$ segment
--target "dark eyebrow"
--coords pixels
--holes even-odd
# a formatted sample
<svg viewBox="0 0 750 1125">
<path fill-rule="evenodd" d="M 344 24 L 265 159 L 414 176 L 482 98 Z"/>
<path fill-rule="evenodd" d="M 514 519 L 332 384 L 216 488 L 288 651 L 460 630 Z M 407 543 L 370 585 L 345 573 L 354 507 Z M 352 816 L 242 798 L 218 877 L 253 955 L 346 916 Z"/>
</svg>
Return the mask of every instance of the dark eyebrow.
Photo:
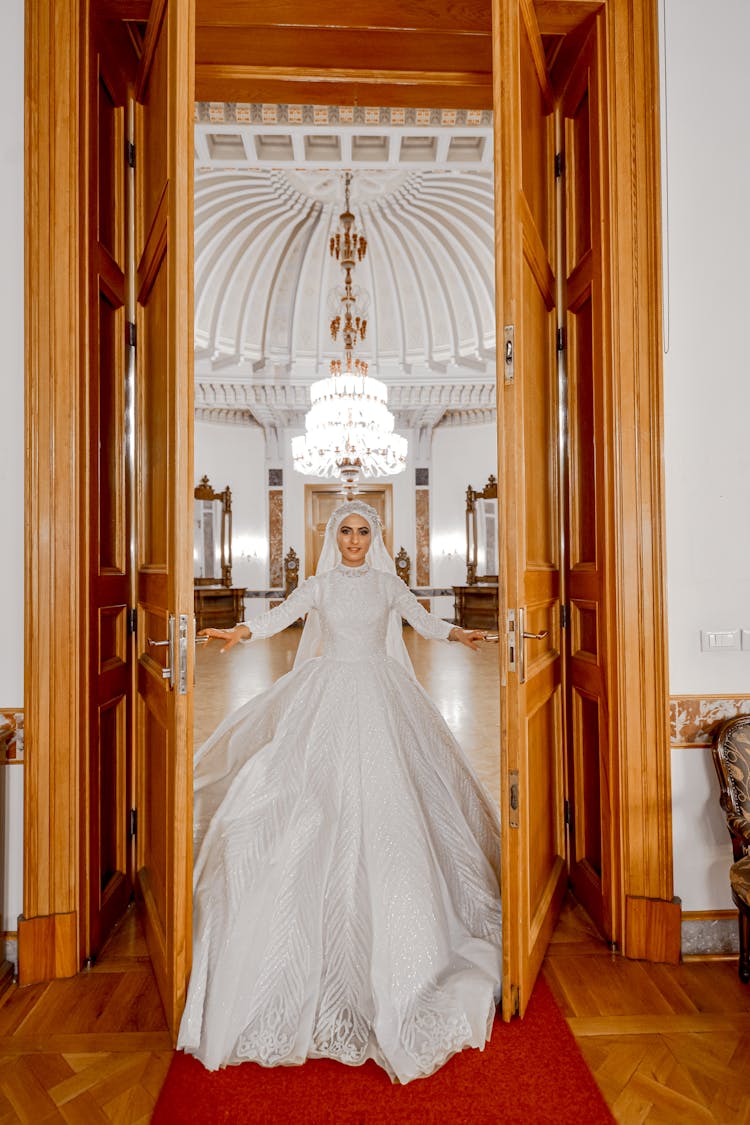
<svg viewBox="0 0 750 1125">
<path fill-rule="evenodd" d="M 341 524 L 339 530 L 354 530 L 350 525 L 346 524 Z M 359 529 L 360 532 L 365 532 L 369 533 L 371 529 L 367 525 Z"/>
</svg>

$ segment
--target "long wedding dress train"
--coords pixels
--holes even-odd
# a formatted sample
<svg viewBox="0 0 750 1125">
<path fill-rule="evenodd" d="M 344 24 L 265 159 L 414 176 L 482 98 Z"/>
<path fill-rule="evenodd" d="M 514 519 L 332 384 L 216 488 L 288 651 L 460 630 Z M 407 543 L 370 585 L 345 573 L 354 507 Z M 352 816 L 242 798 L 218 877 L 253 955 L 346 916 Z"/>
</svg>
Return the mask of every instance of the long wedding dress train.
<svg viewBox="0 0 750 1125">
<path fill-rule="evenodd" d="M 354 1065 L 372 1057 L 401 1083 L 429 1074 L 461 1047 L 482 1047 L 490 1034 L 501 970 L 498 814 L 435 706 L 413 676 L 387 654 L 386 631 L 394 608 L 424 636 L 445 640 L 451 626 L 424 611 L 400 579 L 365 566 L 341 567 L 306 582 L 282 605 L 248 623 L 254 639 L 274 634 L 312 608 L 320 615 L 323 655 L 305 661 L 222 723 L 197 754 L 195 778 L 194 950 L 192 976 L 178 1046 L 198 1056 L 209 1069 L 250 1059 L 265 1065 L 292 1064 L 323 1055 Z"/>
</svg>

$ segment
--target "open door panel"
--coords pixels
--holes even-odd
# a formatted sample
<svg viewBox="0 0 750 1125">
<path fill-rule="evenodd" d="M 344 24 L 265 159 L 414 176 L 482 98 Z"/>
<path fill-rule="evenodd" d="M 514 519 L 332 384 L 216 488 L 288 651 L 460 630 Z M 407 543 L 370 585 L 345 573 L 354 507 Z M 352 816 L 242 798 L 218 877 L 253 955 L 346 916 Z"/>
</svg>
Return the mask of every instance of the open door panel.
<svg viewBox="0 0 750 1125">
<path fill-rule="evenodd" d="M 137 683 L 135 723 L 136 839 L 137 881 L 148 945 L 171 1032 L 175 1037 L 184 1002 L 190 963 L 191 923 L 192 709 L 193 657 L 192 498 L 193 328 L 192 300 L 193 254 L 192 132 L 194 64 L 193 0 L 156 0 L 152 6 L 136 88 L 135 121 L 135 280 L 136 394 L 135 570 L 137 613 Z"/>
<path fill-rule="evenodd" d="M 507 645 L 503 694 L 503 880 L 504 958 L 503 1013 L 523 1015 L 558 915 L 567 883 L 564 812 L 565 775 L 560 603 L 562 566 L 561 541 L 560 441 L 557 336 L 555 161 L 553 100 L 541 39 L 530 3 L 495 2 L 495 96 L 498 294 L 499 337 L 504 344 L 504 364 L 498 374 L 498 404 L 500 465 L 504 487 L 505 601 Z"/>
</svg>

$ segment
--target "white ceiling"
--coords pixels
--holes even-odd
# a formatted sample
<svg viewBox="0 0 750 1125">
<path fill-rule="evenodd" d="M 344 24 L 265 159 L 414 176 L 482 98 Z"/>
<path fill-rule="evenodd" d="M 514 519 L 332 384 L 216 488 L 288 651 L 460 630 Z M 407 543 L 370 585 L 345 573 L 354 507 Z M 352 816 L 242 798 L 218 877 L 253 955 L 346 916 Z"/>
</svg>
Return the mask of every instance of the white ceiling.
<svg viewBox="0 0 750 1125">
<path fill-rule="evenodd" d="M 341 356 L 341 346 L 330 339 L 329 325 L 341 286 L 341 267 L 329 256 L 328 243 L 344 205 L 344 168 L 353 171 L 351 202 L 360 230 L 368 239 L 367 257 L 353 270 L 360 304 L 368 316 L 368 337 L 356 352 L 389 387 L 389 403 L 401 428 L 418 429 L 427 440 L 435 425 L 486 421 L 494 416 L 495 372 L 494 256 L 491 126 L 486 113 L 475 113 L 478 124 L 445 124 L 430 110 L 430 125 L 418 127 L 413 120 L 392 124 L 399 110 L 377 111 L 378 123 L 339 122 L 336 110 L 325 108 L 325 121 L 291 124 L 278 118 L 298 107 L 224 107 L 196 108 L 195 245 L 195 329 L 196 411 L 199 418 L 262 426 L 275 442 L 281 430 L 302 426 L 309 382 L 328 374 L 328 360 Z"/>
</svg>

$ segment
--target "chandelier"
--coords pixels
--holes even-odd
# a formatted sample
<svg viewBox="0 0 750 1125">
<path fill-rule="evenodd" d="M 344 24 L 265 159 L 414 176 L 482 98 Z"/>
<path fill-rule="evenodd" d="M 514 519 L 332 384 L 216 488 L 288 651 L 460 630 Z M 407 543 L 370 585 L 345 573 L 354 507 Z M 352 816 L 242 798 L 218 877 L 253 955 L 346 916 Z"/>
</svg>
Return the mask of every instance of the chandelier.
<svg viewBox="0 0 750 1125">
<path fill-rule="evenodd" d="M 334 315 L 330 323 L 331 338 L 343 342 L 343 360 L 331 359 L 329 376 L 311 384 L 311 407 L 305 418 L 306 433 L 292 439 L 293 468 L 305 475 L 341 478 L 347 496 L 351 496 L 360 476 L 374 477 L 398 474 L 406 468 L 407 440 L 394 432 L 394 419 L 387 407 L 387 388 L 381 381 L 369 375 L 367 363 L 354 356 L 354 348 L 365 340 L 367 331 L 367 310 L 364 295 L 353 283 L 352 271 L 367 255 L 367 239 L 356 230 L 355 217 L 350 208 L 351 173 L 345 173 L 345 209 L 339 217 L 339 228 L 330 238 L 329 249 L 344 271 L 343 292 L 336 294 Z"/>
</svg>

